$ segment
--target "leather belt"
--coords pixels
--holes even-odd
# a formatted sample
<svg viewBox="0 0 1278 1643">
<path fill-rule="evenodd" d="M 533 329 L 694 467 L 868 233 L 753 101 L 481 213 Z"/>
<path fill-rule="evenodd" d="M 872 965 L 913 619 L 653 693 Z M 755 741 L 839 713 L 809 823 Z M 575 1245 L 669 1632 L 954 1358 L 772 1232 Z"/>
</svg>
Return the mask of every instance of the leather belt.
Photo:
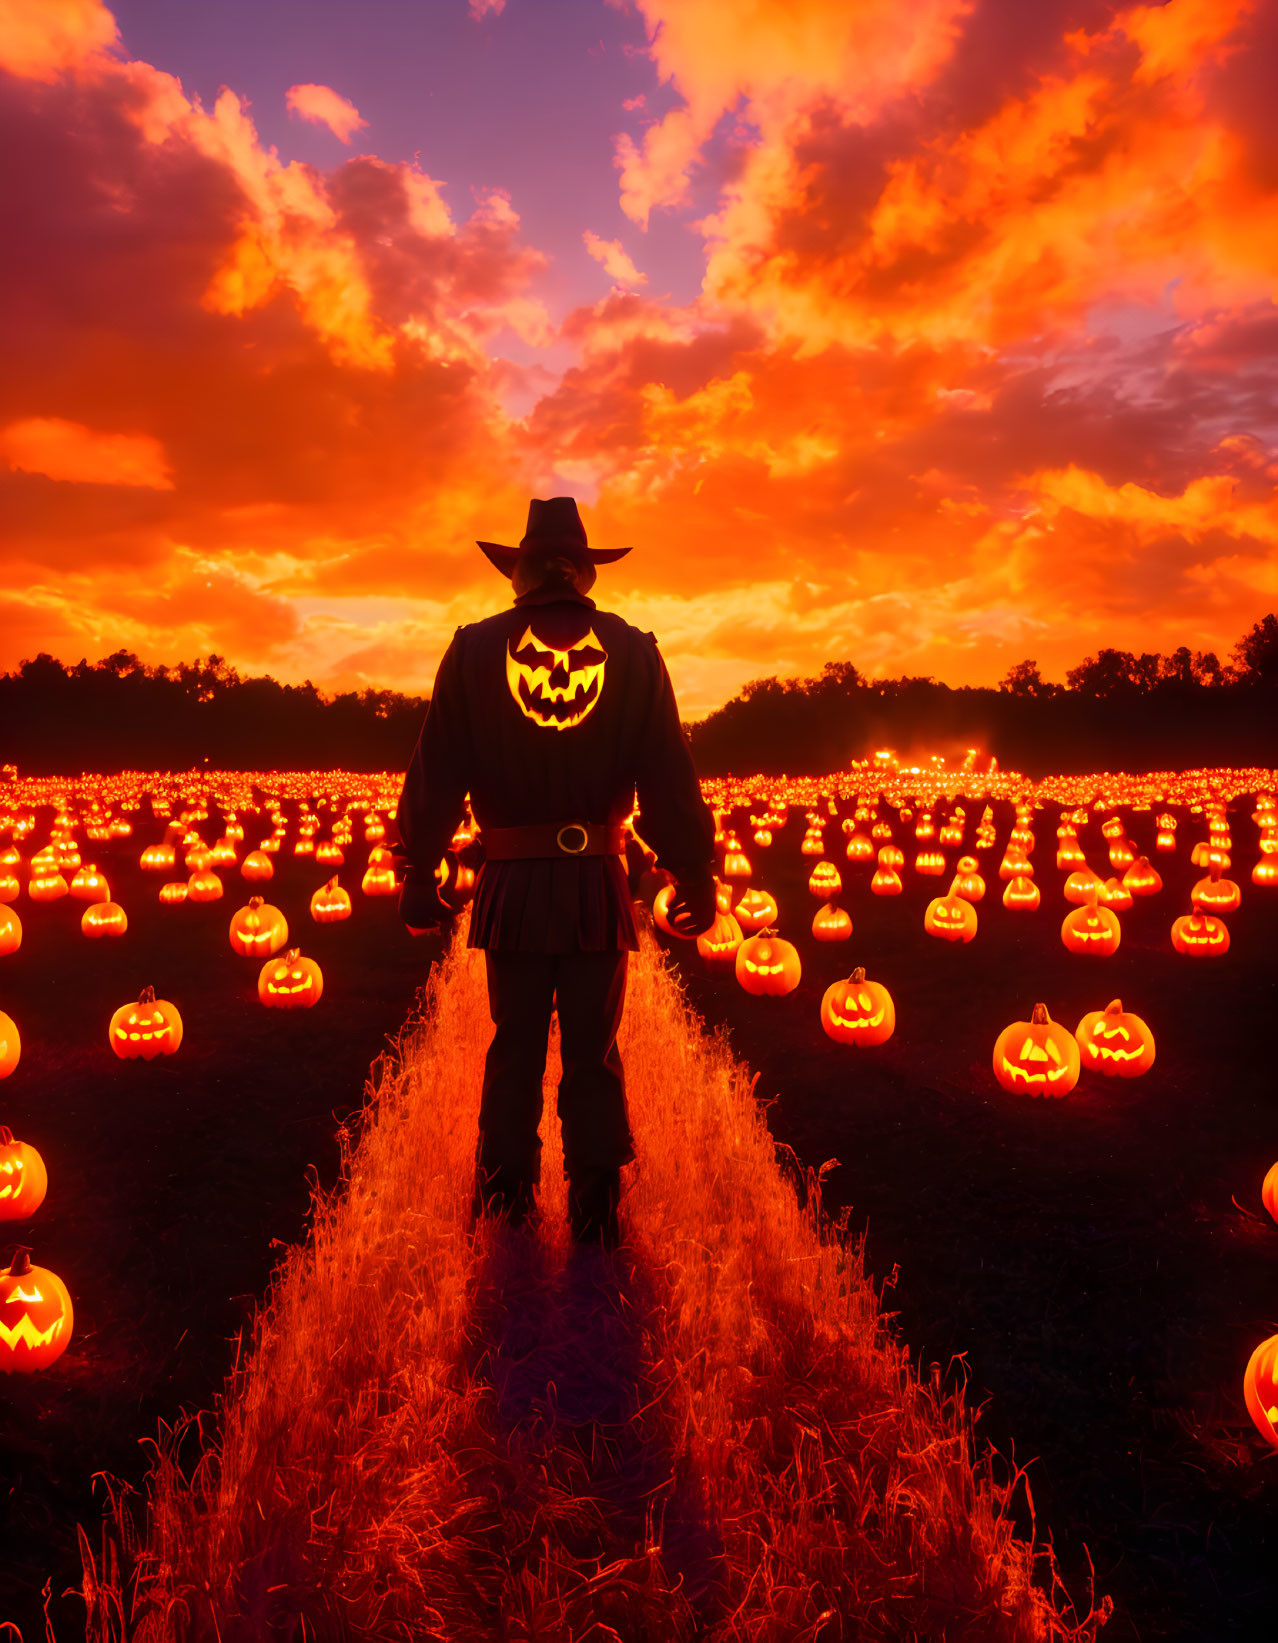
<svg viewBox="0 0 1278 1643">
<path fill-rule="evenodd" d="M 577 822 L 562 824 L 541 824 L 504 828 L 484 828 L 480 836 L 487 860 L 538 859 L 583 856 L 617 855 L 624 852 L 625 844 L 624 828 L 620 825 L 602 825 Z"/>
</svg>

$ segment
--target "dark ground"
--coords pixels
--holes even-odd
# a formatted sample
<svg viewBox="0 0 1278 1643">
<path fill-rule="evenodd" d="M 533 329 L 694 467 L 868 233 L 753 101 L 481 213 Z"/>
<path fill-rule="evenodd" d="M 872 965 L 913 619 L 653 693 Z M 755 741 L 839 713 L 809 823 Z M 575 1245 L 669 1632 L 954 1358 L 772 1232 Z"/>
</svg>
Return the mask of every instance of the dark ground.
<svg viewBox="0 0 1278 1643">
<path fill-rule="evenodd" d="M 754 863 L 806 965 L 802 987 L 787 999 L 752 999 L 677 943 L 691 1001 L 756 1069 L 774 1133 L 810 1165 L 841 1159 L 825 1187 L 831 1211 L 850 1205 L 853 1234 L 868 1226 L 868 1261 L 889 1307 L 922 1364 L 966 1355 L 970 1403 L 985 1405 L 978 1431 L 1028 1469 L 1040 1533 L 1053 1538 L 1070 1591 L 1085 1601 L 1088 1552 L 1116 1609 L 1107 1640 L 1271 1639 L 1278 1628 L 1278 1453 L 1262 1444 L 1243 1408 L 1240 1376 L 1254 1344 L 1278 1327 L 1278 1231 L 1259 1206 L 1259 1183 L 1278 1152 L 1272 1048 L 1278 975 L 1273 946 L 1278 889 L 1250 885 L 1256 838 L 1248 801 L 1236 807 L 1232 876 L 1244 887 L 1226 959 L 1198 963 L 1172 953 L 1167 931 L 1197 876 L 1187 854 L 1203 823 L 1182 813 L 1177 855 L 1158 857 L 1166 889 L 1123 915 L 1123 947 L 1109 960 L 1067 955 L 1056 934 L 1063 911 L 1050 808 L 1034 857 L 1045 904 L 1036 915 L 1006 913 L 996 870 L 1011 811 L 998 809 L 1000 849 L 981 855 L 988 887 L 975 942 L 956 948 L 922 934 L 922 908 L 946 883 L 905 872 L 904 896 L 870 897 L 868 868 L 843 863 L 841 834 L 828 835 L 857 928 L 849 944 L 814 943 L 800 811 Z M 325 968 L 325 996 L 312 1012 L 268 1012 L 255 1001 L 257 962 L 231 953 L 225 926 L 249 890 L 231 869 L 221 903 L 163 908 L 136 858 L 162 827 L 135 817 L 135 837 L 97 850 L 132 924 L 122 942 L 88 941 L 77 930 L 82 902 L 18 903 L 26 934 L 20 953 L 0 959 L 0 1004 L 23 1029 L 23 1062 L 0 1088 L 0 1118 L 45 1154 L 51 1186 L 40 1214 L 6 1232 L 68 1280 L 76 1306 L 76 1338 L 51 1372 L 0 1383 L 0 1616 L 42 1636 L 40 1589 L 47 1578 L 61 1643 L 82 1635 L 75 1522 L 96 1538 L 95 1471 L 141 1483 L 156 1422 L 211 1403 L 233 1358 L 235 1340 L 285 1243 L 303 1235 L 311 1180 L 333 1181 L 336 1125 L 360 1105 L 367 1066 L 406 1016 L 429 958 L 399 927 L 393 902 L 359 895 L 360 847 L 340 874 L 356 905 L 351 921 L 315 926 L 305 904 L 326 870 L 282 853 L 266 895 L 287 913 L 295 940 Z M 1067 1027 L 1117 994 L 1151 1023 L 1159 1048 L 1153 1071 L 1132 1082 L 1085 1076 L 1067 1099 L 1049 1104 L 1003 1094 L 989 1070 L 994 1036 L 1041 998 Z M 822 989 L 857 963 L 894 992 L 899 1025 L 889 1044 L 866 1052 L 828 1042 L 816 1023 Z M 178 1056 L 150 1064 L 116 1062 L 104 1040 L 109 1013 L 149 982 L 182 1008 L 187 1033 Z M 1153 817 L 1131 823 L 1139 848 L 1152 849 Z M 1098 822 L 1083 841 L 1100 866 Z"/>
</svg>

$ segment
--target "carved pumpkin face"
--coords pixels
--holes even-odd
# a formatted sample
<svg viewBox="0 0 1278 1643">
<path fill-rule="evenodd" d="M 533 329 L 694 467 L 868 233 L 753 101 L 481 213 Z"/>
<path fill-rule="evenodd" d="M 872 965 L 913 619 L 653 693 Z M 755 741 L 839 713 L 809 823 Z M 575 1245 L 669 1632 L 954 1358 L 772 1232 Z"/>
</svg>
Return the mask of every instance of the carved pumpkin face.
<svg viewBox="0 0 1278 1643">
<path fill-rule="evenodd" d="M 148 871 L 168 871 L 174 869 L 176 858 L 175 851 L 171 844 L 163 843 L 150 846 L 143 850 L 140 859 L 141 869 Z"/>
<path fill-rule="evenodd" d="M 798 986 L 801 976 L 801 964 L 797 949 L 770 930 L 744 940 L 738 949 L 735 961 L 736 979 L 749 994 L 777 996 L 787 994 Z"/>
<path fill-rule="evenodd" d="M 1115 999 L 1102 1011 L 1090 1012 L 1082 1017 L 1076 1032 L 1083 1066 L 1110 1076 L 1131 1077 L 1143 1074 L 1154 1063 L 1155 1047 L 1152 1033 L 1142 1017 L 1123 1011 L 1121 1000 Z"/>
<path fill-rule="evenodd" d="M 841 877 L 836 865 L 829 861 L 819 861 L 810 876 L 808 887 L 812 894 L 824 900 L 830 899 L 839 893 L 842 887 Z"/>
<path fill-rule="evenodd" d="M 892 1035 L 895 1027 L 895 1009 L 893 1000 L 884 986 L 866 979 L 864 968 L 857 967 L 847 979 L 833 983 L 824 993 L 820 1013 L 821 1023 L 826 1034 L 835 1041 L 866 1046 L 880 1044 Z"/>
<path fill-rule="evenodd" d="M 929 903 L 924 916 L 924 930 L 931 935 L 953 942 L 969 943 L 974 937 L 978 926 L 977 914 L 972 904 L 958 893 L 958 882 L 956 878 L 948 896 L 935 898 Z"/>
<path fill-rule="evenodd" d="M 814 916 L 811 927 L 811 933 L 816 941 L 827 942 L 849 940 L 853 932 L 853 923 L 849 913 L 831 900 L 820 907 Z"/>
<path fill-rule="evenodd" d="M 733 963 L 743 937 L 741 926 L 730 912 L 720 911 L 711 929 L 696 938 L 697 948 L 702 957 L 712 963 L 721 964 Z"/>
<path fill-rule="evenodd" d="M 581 724 L 595 708 L 604 685 L 607 654 L 592 628 L 569 640 L 568 632 L 551 632 L 548 626 L 550 618 L 538 615 L 509 641 L 506 658 L 506 677 L 512 698 L 525 718 L 539 727 L 563 731 Z"/>
<path fill-rule="evenodd" d="M 311 915 L 314 921 L 322 923 L 341 921 L 351 916 L 352 906 L 349 894 L 338 883 L 338 878 L 334 877 L 313 893 L 309 903 Z"/>
<path fill-rule="evenodd" d="M 1219 917 L 1205 912 L 1199 903 L 1195 902 L 1192 913 L 1181 917 L 1174 921 L 1171 932 L 1172 943 L 1176 951 L 1191 956 L 1222 956 L 1228 951 L 1230 940 L 1228 929 Z"/>
<path fill-rule="evenodd" d="M 1244 1375 L 1244 1396 L 1247 1409 L 1261 1435 L 1274 1447 L 1278 1447 L 1278 1334 L 1260 1344 L 1253 1352 Z"/>
<path fill-rule="evenodd" d="M 271 1007 L 291 1009 L 312 1007 L 320 998 L 323 988 L 322 972 L 315 960 L 300 957 L 300 949 L 291 948 L 279 959 L 268 960 L 260 972 L 258 984 L 258 996 L 262 1003 Z"/>
<path fill-rule="evenodd" d="M 0 1126 L 0 1222 L 27 1218 L 41 1206 L 47 1190 L 47 1172 L 42 1157 L 34 1147 L 15 1139 L 7 1126 Z"/>
<path fill-rule="evenodd" d="M 1069 951 L 1107 957 L 1117 951 L 1121 941 L 1121 927 L 1116 915 L 1108 908 L 1099 905 L 1095 886 L 1090 886 L 1087 902 L 1066 915 L 1061 927 L 1062 942 Z"/>
<path fill-rule="evenodd" d="M 940 850 L 925 850 L 917 853 L 915 860 L 915 869 L 919 874 L 934 876 L 940 875 L 944 872 L 946 861 L 944 852 Z"/>
<path fill-rule="evenodd" d="M 265 902 L 261 896 L 252 896 L 248 904 L 233 915 L 229 927 L 229 939 L 232 949 L 240 955 L 262 957 L 275 953 L 287 943 L 288 933 L 287 919 L 279 909 Z"/>
<path fill-rule="evenodd" d="M 147 986 L 141 993 L 137 1003 L 124 1005 L 113 1014 L 109 1028 L 109 1042 L 118 1057 L 128 1059 L 142 1058 L 148 1060 L 175 1052 L 181 1043 L 183 1026 L 179 1012 L 170 1002 L 156 999 L 153 987 Z"/>
<path fill-rule="evenodd" d="M 1219 866 L 1212 866 L 1208 877 L 1195 882 L 1190 899 L 1215 912 L 1231 911 L 1239 905 L 1241 898 L 1240 888 L 1236 882 L 1223 877 Z"/>
<path fill-rule="evenodd" d="M 1014 1022 L 999 1035 L 993 1051 L 993 1071 L 998 1082 L 1006 1090 L 1038 1096 L 1062 1097 L 1074 1088 L 1078 1080 L 1081 1062 L 1079 1044 L 1068 1030 L 1051 1020 L 1044 1005 L 1039 1003 L 1034 1006 L 1031 1021 Z"/>
<path fill-rule="evenodd" d="M 0 1270 L 0 1370 L 27 1372 L 47 1367 L 61 1355 L 70 1340 L 73 1327 L 73 1308 L 69 1294 L 61 1279 L 47 1269 L 32 1265 L 24 1251 L 19 1251 L 7 1269 Z"/>
<path fill-rule="evenodd" d="M 733 909 L 735 916 L 743 931 L 750 935 L 763 930 L 777 918 L 778 910 L 776 900 L 765 891 L 756 887 L 745 891 Z"/>
</svg>

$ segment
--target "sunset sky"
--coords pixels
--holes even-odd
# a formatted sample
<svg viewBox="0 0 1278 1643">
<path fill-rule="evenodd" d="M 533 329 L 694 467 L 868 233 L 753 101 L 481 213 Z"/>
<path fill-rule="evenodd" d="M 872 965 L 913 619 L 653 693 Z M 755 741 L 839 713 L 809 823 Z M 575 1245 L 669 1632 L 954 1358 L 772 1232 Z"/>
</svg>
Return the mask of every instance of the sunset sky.
<svg viewBox="0 0 1278 1643">
<path fill-rule="evenodd" d="M 1025 656 L 1053 679 L 1098 646 L 1220 652 L 1278 602 L 1278 0 L 1171 0 L 1163 6 L 1064 0 L 118 0 L 0 0 L 0 118 L 3 122 L 0 384 L 0 669 L 44 649 L 69 662 L 124 647 L 169 664 L 216 650 L 243 670 L 342 688 L 427 689 L 454 626 L 501 609 L 511 594 L 473 540 L 519 541 L 530 496 L 576 495 L 594 545 L 635 550 L 600 576 L 595 597 L 659 637 L 688 717 L 709 710 L 754 676 L 813 672 L 835 657 L 874 675 L 927 672 L 951 683 L 993 683 Z"/>
</svg>

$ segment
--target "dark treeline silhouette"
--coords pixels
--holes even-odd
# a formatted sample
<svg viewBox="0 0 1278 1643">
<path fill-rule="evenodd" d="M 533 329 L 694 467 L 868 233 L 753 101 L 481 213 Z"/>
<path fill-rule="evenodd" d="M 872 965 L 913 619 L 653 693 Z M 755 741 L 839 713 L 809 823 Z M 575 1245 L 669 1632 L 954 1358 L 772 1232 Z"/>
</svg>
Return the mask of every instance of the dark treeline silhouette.
<svg viewBox="0 0 1278 1643">
<path fill-rule="evenodd" d="M 283 685 L 269 677 L 243 677 L 218 656 L 173 668 L 145 666 L 130 652 L 119 651 L 91 666 L 86 660 L 68 669 L 43 652 L 0 679 L 0 760 L 29 775 L 200 767 L 240 769 L 402 769 L 408 764 L 427 701 L 384 689 L 325 696 L 313 684 Z"/>
<path fill-rule="evenodd" d="M 1269 613 L 1241 638 L 1226 666 L 1214 655 L 1181 648 L 1168 656 L 1103 649 L 1068 672 L 1065 686 L 1045 682 L 1034 660 L 1019 662 L 996 688 L 950 687 L 929 677 L 868 680 L 849 662 L 829 662 L 816 677 L 797 680 L 759 679 L 690 730 L 697 764 L 702 773 L 823 773 L 887 747 L 899 755 L 945 753 L 952 765 L 968 746 L 996 755 L 1002 765 L 1035 776 L 1103 770 L 1175 769 L 1203 765 L 1278 766 L 1278 617 Z"/>
<path fill-rule="evenodd" d="M 1001 764 L 1034 775 L 1104 769 L 1142 770 L 1200 765 L 1278 765 L 1278 617 L 1270 613 L 1241 638 L 1229 663 L 1184 647 L 1167 656 L 1103 649 L 1068 672 L 1065 686 L 1044 681 L 1033 659 L 1012 667 L 998 688 L 949 687 L 929 677 L 868 680 L 849 662 L 830 662 L 812 679 L 761 678 L 689 730 L 701 773 L 824 773 L 887 746 L 901 755 L 945 752 L 953 763 L 967 746 L 997 755 Z M 97 662 L 66 667 L 43 653 L 0 678 L 0 761 L 31 775 L 117 770 L 210 768 L 400 770 L 407 765 L 428 700 L 381 689 L 327 696 L 310 683 L 286 686 L 269 677 L 244 677 L 217 655 L 173 668 L 144 666 L 131 652 L 119 651 Z"/>
</svg>

